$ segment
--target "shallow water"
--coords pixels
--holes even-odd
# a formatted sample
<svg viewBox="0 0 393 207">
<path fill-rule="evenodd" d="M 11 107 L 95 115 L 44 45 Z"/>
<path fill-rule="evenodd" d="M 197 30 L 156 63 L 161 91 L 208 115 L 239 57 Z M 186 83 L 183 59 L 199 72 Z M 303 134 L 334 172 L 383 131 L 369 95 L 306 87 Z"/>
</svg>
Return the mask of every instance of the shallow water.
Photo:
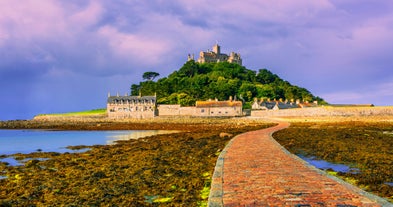
<svg viewBox="0 0 393 207">
<path fill-rule="evenodd" d="M 358 173 L 359 171 L 359 169 L 355 168 L 342 164 L 337 164 L 328 162 L 324 160 L 317 159 L 314 157 L 306 157 L 302 155 L 298 155 L 300 158 L 307 162 L 311 165 L 317 168 L 324 170 L 331 169 L 336 172 L 341 172 L 345 173 L 349 172 L 354 173 Z"/>
<path fill-rule="evenodd" d="M 393 186 L 393 182 L 387 182 L 384 184 L 391 186 Z"/>
<path fill-rule="evenodd" d="M 61 153 L 68 152 L 76 152 L 65 147 L 72 146 L 85 145 L 89 146 L 94 145 L 100 145 L 113 144 L 115 141 L 120 140 L 133 139 L 160 134 L 173 133 L 177 131 L 163 130 L 137 130 L 115 131 L 54 131 L 32 130 L 0 130 L 0 155 L 9 155 L 19 153 L 25 154 L 38 151 L 47 152 L 57 152 Z"/>
</svg>

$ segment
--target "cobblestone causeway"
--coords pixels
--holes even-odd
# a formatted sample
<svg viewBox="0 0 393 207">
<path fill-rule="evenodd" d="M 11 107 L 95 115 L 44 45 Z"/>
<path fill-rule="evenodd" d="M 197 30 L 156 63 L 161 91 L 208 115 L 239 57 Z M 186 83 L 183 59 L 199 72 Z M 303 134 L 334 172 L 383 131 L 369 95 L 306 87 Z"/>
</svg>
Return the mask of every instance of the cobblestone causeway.
<svg viewBox="0 0 393 207">
<path fill-rule="evenodd" d="M 213 177 L 209 201 L 209 207 L 222 206 L 228 207 L 247 206 L 295 206 L 300 207 L 317 206 L 351 207 L 356 206 L 372 207 L 381 206 L 393 206 L 379 197 L 374 196 L 363 191 L 358 188 L 332 177 L 313 167 L 287 151 L 272 138 L 271 134 L 276 131 L 288 127 L 289 123 L 280 123 L 277 126 L 266 129 L 245 133 L 234 138 L 225 148 L 218 159 Z"/>
</svg>

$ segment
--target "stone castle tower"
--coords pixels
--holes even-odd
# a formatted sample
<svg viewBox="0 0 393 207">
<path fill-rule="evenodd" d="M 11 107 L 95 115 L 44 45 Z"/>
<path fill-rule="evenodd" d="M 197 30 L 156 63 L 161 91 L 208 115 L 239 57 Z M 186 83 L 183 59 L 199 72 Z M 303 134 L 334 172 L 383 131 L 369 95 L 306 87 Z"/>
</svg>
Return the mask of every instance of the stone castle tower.
<svg viewBox="0 0 393 207">
<path fill-rule="evenodd" d="M 216 44 L 212 47 L 212 51 L 205 51 L 207 52 L 202 51 L 199 53 L 199 57 L 197 60 L 198 63 L 208 63 L 225 62 L 236 63 L 240 65 L 242 65 L 242 61 L 241 57 L 239 53 L 231 52 L 229 55 L 221 53 L 221 49 L 219 45 L 217 44 Z M 194 56 L 192 55 L 193 56 L 188 55 L 188 61 L 190 60 L 194 60 Z"/>
</svg>

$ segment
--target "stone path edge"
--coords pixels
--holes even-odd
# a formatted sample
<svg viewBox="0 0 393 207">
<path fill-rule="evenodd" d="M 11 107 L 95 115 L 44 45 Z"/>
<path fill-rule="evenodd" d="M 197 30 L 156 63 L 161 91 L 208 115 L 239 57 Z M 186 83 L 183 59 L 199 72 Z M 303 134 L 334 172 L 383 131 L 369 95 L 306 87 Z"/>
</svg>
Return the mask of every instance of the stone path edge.
<svg viewBox="0 0 393 207">
<path fill-rule="evenodd" d="M 224 174 L 223 170 L 225 158 L 226 153 L 231 146 L 233 142 L 236 138 L 243 134 L 240 134 L 231 139 L 228 143 L 224 148 L 217 159 L 214 171 L 212 178 L 211 187 L 208 200 L 208 207 L 224 207 L 223 200 L 223 178 Z M 305 161 L 299 157 L 293 154 L 281 145 L 273 138 L 273 134 L 278 131 L 286 128 L 290 126 L 290 123 L 286 122 L 289 125 L 286 127 L 270 133 L 269 138 L 277 145 L 281 148 L 281 150 L 293 158 L 302 162 L 306 166 L 312 169 L 318 173 L 330 178 L 335 181 L 370 199 L 378 203 L 383 207 L 393 207 L 393 204 L 383 198 L 373 194 L 367 192 L 363 190 L 358 187 L 346 182 L 339 178 L 331 175 L 322 170 L 319 169 Z M 278 124 L 284 121 L 273 120 Z M 271 127 L 276 127 L 276 125 Z"/>
<path fill-rule="evenodd" d="M 211 186 L 208 201 L 208 207 L 222 207 L 223 205 L 223 198 L 222 200 L 223 194 L 223 176 L 224 158 L 228 149 L 229 149 L 236 137 L 240 135 L 237 135 L 229 141 L 220 154 L 217 160 L 212 178 Z"/>
</svg>

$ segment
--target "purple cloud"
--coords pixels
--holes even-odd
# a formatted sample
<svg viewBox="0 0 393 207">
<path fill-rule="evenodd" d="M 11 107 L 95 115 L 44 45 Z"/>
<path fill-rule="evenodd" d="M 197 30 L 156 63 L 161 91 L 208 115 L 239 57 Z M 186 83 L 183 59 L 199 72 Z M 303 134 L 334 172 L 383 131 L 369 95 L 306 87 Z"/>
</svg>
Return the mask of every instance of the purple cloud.
<svg viewBox="0 0 393 207">
<path fill-rule="evenodd" d="M 379 105 L 392 105 L 393 95 L 386 88 L 392 86 L 393 79 L 391 55 L 393 51 L 393 3 L 387 0 L 375 1 L 370 0 L 320 1 L 307 0 L 251 1 L 244 2 L 234 1 L 144 1 L 70 1 L 48 0 L 37 1 L 29 0 L 22 2 L 2 0 L 0 6 L 0 96 L 9 98 L 1 104 L 0 119 L 29 118 L 34 114 L 104 107 L 107 91 L 127 93 L 131 84 L 140 82 L 144 71 L 156 71 L 165 76 L 185 63 L 187 53 L 198 54 L 200 50 L 210 49 L 217 39 L 222 46 L 223 52 L 237 51 L 241 53 L 245 65 L 251 69 L 267 68 L 290 82 L 303 87 L 333 103 L 373 103 Z M 20 100 L 17 104 L 13 101 L 17 96 Z"/>
</svg>

